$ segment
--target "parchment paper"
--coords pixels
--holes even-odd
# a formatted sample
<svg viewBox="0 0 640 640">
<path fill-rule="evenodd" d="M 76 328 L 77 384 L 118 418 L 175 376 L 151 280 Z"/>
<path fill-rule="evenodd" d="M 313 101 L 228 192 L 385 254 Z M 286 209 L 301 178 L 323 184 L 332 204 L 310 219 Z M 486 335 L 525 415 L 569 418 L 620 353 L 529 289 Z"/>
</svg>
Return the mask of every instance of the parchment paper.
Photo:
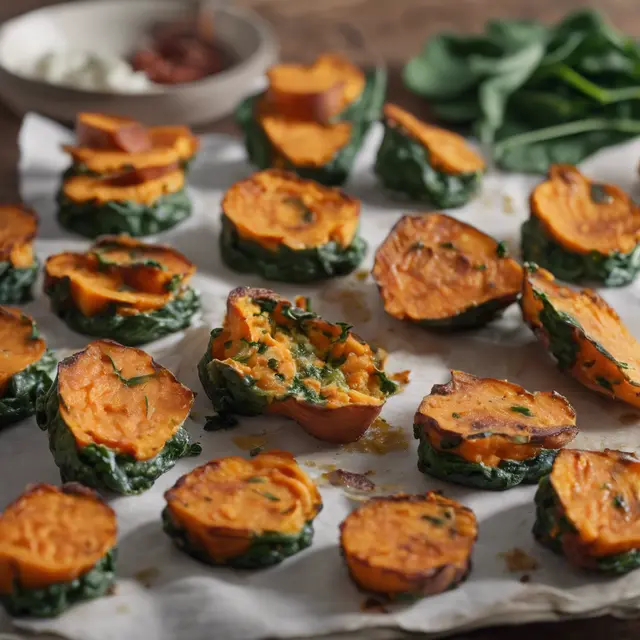
<svg viewBox="0 0 640 640">
<path fill-rule="evenodd" d="M 219 203 L 222 191 L 251 172 L 238 140 L 208 135 L 190 178 L 195 205 L 194 217 L 157 239 L 173 244 L 199 266 L 194 285 L 202 291 L 203 313 L 191 329 L 147 346 L 147 350 L 199 394 L 188 429 L 204 448 L 201 457 L 182 460 L 142 496 L 113 498 L 120 528 L 117 594 L 75 607 L 55 621 L 16 621 L 19 628 L 55 632 L 73 640 L 208 639 L 242 640 L 302 637 L 380 627 L 435 633 L 482 625 L 611 612 L 622 616 L 640 612 L 640 571 L 611 580 L 574 571 L 564 560 L 536 544 L 531 535 L 534 487 L 517 488 L 503 493 L 477 491 L 433 480 L 418 473 L 411 424 L 417 405 L 433 384 L 447 381 L 449 368 L 510 380 L 530 390 L 558 390 L 574 404 L 582 432 L 575 447 L 640 449 L 640 411 L 601 399 L 560 373 L 523 323 L 515 305 L 500 320 L 477 332 L 440 336 L 385 317 L 372 279 L 354 275 L 315 286 L 301 287 L 267 283 L 254 276 L 241 277 L 222 265 L 218 253 Z M 481 524 L 470 579 L 458 589 L 408 605 L 391 607 L 388 613 L 361 612 L 364 597 L 350 581 L 338 549 L 338 524 L 357 503 L 336 487 L 321 485 L 325 507 L 315 524 L 316 536 L 312 547 L 274 568 L 251 573 L 206 567 L 176 550 L 161 529 L 162 494 L 181 474 L 213 457 L 234 454 L 258 444 L 292 451 L 313 476 L 319 477 L 331 464 L 354 472 L 376 471 L 372 477 L 380 493 L 437 489 L 473 508 Z M 243 419 L 240 426 L 229 432 L 204 432 L 202 426 L 211 409 L 197 379 L 196 364 L 205 349 L 210 328 L 221 323 L 227 291 L 240 284 L 271 286 L 284 295 L 309 294 L 316 310 L 329 319 L 351 322 L 362 336 L 390 351 L 389 370 L 411 369 L 411 383 L 385 406 L 382 415 L 405 438 L 394 436 L 398 449 L 382 455 L 328 446 L 306 435 L 295 423 L 274 418 Z M 55 221 L 53 199 L 66 159 L 58 147 L 70 137 L 67 131 L 40 117 L 29 115 L 20 136 L 22 193 L 42 216 L 37 248 L 40 259 L 62 250 L 84 250 L 90 243 L 63 231 Z M 537 178 L 490 173 L 477 200 L 453 214 L 504 241 L 518 253 L 519 226 L 526 216 L 528 195 Z M 60 482 L 48 449 L 46 437 L 30 419 L 0 433 L 0 509 L 17 496 L 28 482 Z M 370 246 L 364 268 L 370 269 L 373 251 L 400 215 L 412 208 L 387 198 L 377 186 L 370 170 L 381 132 L 376 130 L 367 142 L 347 191 L 363 199 L 362 231 Z M 584 165 L 584 171 L 602 181 L 634 187 L 640 141 L 604 151 Z M 38 299 L 24 308 L 36 318 L 46 338 L 62 357 L 85 346 L 87 339 L 72 332 L 48 310 L 48 302 L 38 289 Z M 635 334 L 640 337 L 639 284 L 603 292 Z M 539 569 L 526 572 L 529 582 L 519 580 L 524 573 L 510 573 L 501 554 L 517 546 L 538 561 Z"/>
</svg>

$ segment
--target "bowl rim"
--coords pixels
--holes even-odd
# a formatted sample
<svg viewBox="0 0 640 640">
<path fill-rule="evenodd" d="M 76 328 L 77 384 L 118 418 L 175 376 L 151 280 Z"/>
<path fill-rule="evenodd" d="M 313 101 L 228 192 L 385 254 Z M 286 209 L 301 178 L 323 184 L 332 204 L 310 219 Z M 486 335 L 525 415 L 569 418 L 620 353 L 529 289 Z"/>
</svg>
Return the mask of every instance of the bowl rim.
<svg viewBox="0 0 640 640">
<path fill-rule="evenodd" d="M 175 94 L 191 88 L 197 89 L 235 79 L 243 75 L 255 65 L 257 61 L 264 58 L 274 59 L 278 49 L 277 41 L 271 25 L 252 9 L 226 4 L 213 7 L 214 12 L 226 14 L 245 22 L 255 29 L 258 40 L 257 48 L 251 55 L 238 61 L 222 71 L 201 79 L 184 83 L 168 85 L 153 84 L 148 90 L 138 92 L 98 90 L 71 86 L 66 84 L 55 83 L 19 74 L 5 66 L 4 62 L 0 58 L 0 72 L 17 81 L 42 88 L 66 92 L 78 96 L 92 96 L 99 98 L 135 99 L 140 100 Z M 0 39 L 4 38 L 4 33 L 20 21 L 37 15 L 55 12 L 72 7 L 90 10 L 91 6 L 108 4 L 115 5 L 131 6 L 131 0 L 71 0 L 66 2 L 37 8 L 18 15 L 0 24 Z M 178 0 L 136 0 L 135 5 L 159 5 L 185 7 L 188 5 Z"/>
</svg>

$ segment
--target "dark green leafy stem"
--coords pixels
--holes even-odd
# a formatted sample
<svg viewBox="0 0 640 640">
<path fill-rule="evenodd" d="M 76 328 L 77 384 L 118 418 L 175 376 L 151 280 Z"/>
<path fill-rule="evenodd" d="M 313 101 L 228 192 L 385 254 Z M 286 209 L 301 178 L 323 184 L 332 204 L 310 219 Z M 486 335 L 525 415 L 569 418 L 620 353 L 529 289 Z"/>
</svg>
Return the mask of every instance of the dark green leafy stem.
<svg viewBox="0 0 640 640">
<path fill-rule="evenodd" d="M 418 467 L 421 472 L 443 480 L 467 486 L 491 490 L 506 490 L 521 484 L 528 484 L 535 483 L 543 476 L 549 473 L 557 454 L 557 450 L 541 449 L 535 457 L 519 461 L 513 460 L 502 460 L 497 467 L 491 467 L 481 463 L 469 462 L 450 449 L 446 451 L 437 450 L 430 443 L 421 425 L 415 425 L 414 430 L 419 439 L 418 452 Z"/>
<path fill-rule="evenodd" d="M 533 535 L 540 543 L 546 546 L 559 555 L 564 555 L 563 538 L 566 534 L 577 535 L 575 528 L 564 515 L 562 505 L 551 483 L 549 476 L 542 478 L 535 496 L 536 518 L 533 529 Z M 626 552 L 614 555 L 585 558 L 584 568 L 604 573 L 618 575 L 625 574 L 640 567 L 640 549 L 633 549 Z"/>
<path fill-rule="evenodd" d="M 250 161 L 260 169 L 264 169 L 283 164 L 282 168 L 294 171 L 303 178 L 312 179 L 327 185 L 340 185 L 345 182 L 350 172 L 357 154 L 372 123 L 379 118 L 385 96 L 387 77 L 386 70 L 381 67 L 366 72 L 366 85 L 359 99 L 349 106 L 337 119 L 353 123 L 350 142 L 340 149 L 328 163 L 321 167 L 295 166 L 277 157 L 277 152 L 272 146 L 254 115 L 255 107 L 261 94 L 247 98 L 238 107 L 235 114 L 236 122 L 243 132 L 245 145 Z"/>
<path fill-rule="evenodd" d="M 32 266 L 24 268 L 20 268 L 14 267 L 9 261 L 0 262 L 0 304 L 20 304 L 28 302 L 33 299 L 32 292 L 32 287 L 37 277 L 39 266 L 37 259 L 34 259 Z"/>
<path fill-rule="evenodd" d="M 6 595 L 0 595 L 0 602 L 11 616 L 22 617 L 50 618 L 58 616 L 76 603 L 100 597 L 109 593 L 115 584 L 115 563 L 117 556 L 117 550 L 115 546 L 88 571 L 77 578 L 69 582 L 53 584 L 44 588 L 34 589 L 25 588 L 16 583 L 11 593 Z"/>
<path fill-rule="evenodd" d="M 430 163 L 429 150 L 419 142 L 396 127 L 385 125 L 384 137 L 378 150 L 374 170 L 384 187 L 395 193 L 401 194 L 415 201 L 424 202 L 439 208 L 452 208 L 464 205 L 476 194 L 481 184 L 483 171 L 451 174 L 434 169 Z"/>
<path fill-rule="evenodd" d="M 150 235 L 172 228 L 191 214 L 191 202 L 185 190 L 163 194 L 152 205 L 130 201 L 113 201 L 99 204 L 95 201 L 75 202 L 66 197 L 61 191 L 58 195 L 58 220 L 63 227 L 89 238 L 95 238 L 102 235 L 125 233 L 135 237 Z"/>
<path fill-rule="evenodd" d="M 14 423 L 32 415 L 36 412 L 36 403 L 38 398 L 48 391 L 54 378 L 57 364 L 57 357 L 47 349 L 40 360 L 30 365 L 10 378 L 4 394 L 0 399 L 0 428 Z"/>
<path fill-rule="evenodd" d="M 294 283 L 304 283 L 348 274 L 359 266 L 366 252 L 366 242 L 357 234 L 348 247 L 344 247 L 333 241 L 319 247 L 299 250 L 295 250 L 283 245 L 276 251 L 271 251 L 254 242 L 241 238 L 232 222 L 223 213 L 221 217 L 222 227 L 219 240 L 220 252 L 224 262 L 233 270 L 243 273 L 257 273 L 266 279 Z"/>
<path fill-rule="evenodd" d="M 488 22 L 484 34 L 470 36 L 441 34 L 430 39 L 421 54 L 409 62 L 403 74 L 408 87 L 426 97 L 434 114 L 443 121 L 473 127 L 483 143 L 492 146 L 494 159 L 503 169 L 544 174 L 552 163 L 577 164 L 597 150 L 640 134 L 640 48 L 634 40 L 617 32 L 595 11 L 586 9 L 572 13 L 556 25 L 546 26 L 534 21 L 502 20 Z"/>
<path fill-rule="evenodd" d="M 85 316 L 76 308 L 70 292 L 68 279 L 64 278 L 47 288 L 45 292 L 51 299 L 52 310 L 74 330 L 85 335 L 113 339 L 124 345 L 131 346 L 147 343 L 183 329 L 189 326 L 192 318 L 200 308 L 200 297 L 192 288 L 187 287 L 163 307 L 157 310 L 130 315 L 118 315 L 113 308 L 93 316 Z"/>
<path fill-rule="evenodd" d="M 569 282 L 593 281 L 606 286 L 624 286 L 634 280 L 640 270 L 640 243 L 629 253 L 623 254 L 616 251 L 606 254 L 593 251 L 588 253 L 576 253 L 566 249 L 549 237 L 536 217 L 532 216 L 522 226 L 521 238 L 523 259 L 543 267 L 560 279 Z"/>
<path fill-rule="evenodd" d="M 205 549 L 198 545 L 180 525 L 171 516 L 167 507 L 162 511 L 162 521 L 164 531 L 173 541 L 177 548 L 203 563 L 215 565 L 223 565 L 239 569 L 250 569 L 265 568 L 279 563 L 311 545 L 313 537 L 313 526 L 311 521 L 307 522 L 298 534 L 287 535 L 275 532 L 268 532 L 254 536 L 250 548 L 241 555 L 226 559 L 224 562 L 217 562 L 209 556 Z"/>
<path fill-rule="evenodd" d="M 61 476 L 63 482 L 76 481 L 86 486 L 101 490 L 106 490 L 125 495 L 139 494 L 151 487 L 157 478 L 174 466 L 177 461 L 183 457 L 198 455 L 201 451 L 200 445 L 192 443 L 189 435 L 182 425 L 166 443 L 163 449 L 155 456 L 147 460 L 139 461 L 127 454 L 121 454 L 103 445 L 93 444 L 79 448 L 72 433 L 63 420 L 59 412 L 60 399 L 58 395 L 56 381 L 45 395 L 39 397 L 37 406 L 36 421 L 41 430 L 48 432 L 50 449 Z"/>
</svg>

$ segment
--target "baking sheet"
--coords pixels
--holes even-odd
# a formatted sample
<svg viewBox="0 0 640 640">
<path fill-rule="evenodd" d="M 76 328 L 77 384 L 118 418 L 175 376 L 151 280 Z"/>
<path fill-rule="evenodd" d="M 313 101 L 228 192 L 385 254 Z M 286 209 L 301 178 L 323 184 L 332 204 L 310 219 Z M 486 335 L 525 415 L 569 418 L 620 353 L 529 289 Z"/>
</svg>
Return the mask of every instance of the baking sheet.
<svg viewBox="0 0 640 640">
<path fill-rule="evenodd" d="M 110 499 L 120 523 L 117 594 L 74 607 L 56 621 L 16 621 L 18 628 L 53 632 L 75 640 L 169 640 L 293 638 L 382 627 L 436 633 L 483 625 L 603 613 L 628 615 L 640 612 L 640 571 L 612 579 L 583 574 L 535 543 L 530 532 L 534 520 L 533 487 L 521 487 L 502 493 L 483 492 L 440 482 L 418 473 L 411 424 L 417 405 L 433 384 L 447 381 L 449 367 L 480 375 L 508 379 L 530 390 L 555 390 L 567 396 L 576 409 L 581 432 L 575 447 L 640 449 L 640 411 L 601 399 L 559 372 L 522 322 L 517 306 L 510 308 L 502 319 L 478 331 L 450 336 L 435 335 L 385 316 L 375 286 L 362 272 L 323 284 L 303 287 L 268 283 L 255 276 L 240 277 L 222 265 L 217 246 L 219 203 L 223 189 L 251 172 L 238 141 L 227 136 L 204 136 L 203 148 L 190 176 L 196 214 L 174 230 L 157 236 L 185 253 L 199 268 L 193 284 L 202 292 L 203 312 L 189 330 L 148 345 L 146 349 L 199 394 L 187 429 L 204 448 L 201 457 L 182 460 L 142 496 Z M 342 447 L 326 445 L 306 435 L 295 423 L 276 418 L 244 418 L 234 431 L 209 433 L 201 429 L 211 407 L 197 380 L 196 365 L 205 349 L 210 328 L 221 324 L 227 292 L 238 284 L 270 286 L 286 296 L 311 295 L 315 310 L 329 319 L 349 321 L 364 338 L 390 351 L 388 370 L 411 369 L 411 381 L 402 394 L 390 399 L 381 413 L 390 428 L 374 427 L 375 437 L 361 445 Z M 176 550 L 161 529 L 162 494 L 183 473 L 213 457 L 240 453 L 258 445 L 290 450 L 311 475 L 320 479 L 325 508 L 316 521 L 314 546 L 276 567 L 252 573 L 205 567 Z M 365 597 L 350 581 L 338 550 L 338 525 L 357 503 L 340 488 L 329 486 L 321 475 L 333 466 L 356 472 L 372 471 L 379 493 L 439 489 L 474 509 L 480 524 L 471 577 L 460 588 L 410 605 L 388 607 L 386 614 L 361 611 Z M 41 216 L 41 229 L 37 244 L 39 259 L 62 250 L 85 250 L 89 242 L 63 231 L 55 221 L 53 199 L 66 158 L 58 148 L 71 137 L 67 131 L 40 116 L 27 116 L 20 137 L 22 194 Z M 518 253 L 519 224 L 527 217 L 527 197 L 537 178 L 489 173 L 478 199 L 453 214 L 506 242 L 513 253 Z M 58 473 L 48 450 L 46 437 L 31 419 L 0 433 L 0 509 L 32 481 L 59 483 Z M 370 246 L 363 269 L 371 268 L 373 251 L 400 215 L 413 208 L 385 197 L 370 170 L 381 132 L 375 129 L 367 141 L 346 191 L 363 199 L 362 231 Z M 601 152 L 582 167 L 589 175 L 633 189 L 640 148 L 639 140 Z M 48 341 L 62 357 L 85 346 L 88 339 L 70 331 L 50 310 L 38 287 L 38 298 L 24 309 L 35 317 Z M 636 336 L 640 336 L 639 283 L 603 292 Z M 510 572 L 502 554 L 518 547 L 539 564 L 536 570 Z M 9 623 L 0 617 L 0 630 Z"/>
</svg>

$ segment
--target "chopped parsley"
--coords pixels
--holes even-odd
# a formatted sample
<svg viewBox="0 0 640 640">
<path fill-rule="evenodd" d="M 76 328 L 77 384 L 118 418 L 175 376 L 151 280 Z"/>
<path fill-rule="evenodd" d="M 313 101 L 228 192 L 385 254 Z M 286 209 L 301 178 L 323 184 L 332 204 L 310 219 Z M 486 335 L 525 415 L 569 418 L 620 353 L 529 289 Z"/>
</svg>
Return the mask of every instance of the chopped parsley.
<svg viewBox="0 0 640 640">
<path fill-rule="evenodd" d="M 247 479 L 247 483 L 263 483 L 265 482 L 264 478 L 256 476 L 254 476 Z"/>
<path fill-rule="evenodd" d="M 451 242 L 442 242 L 444 243 L 440 243 L 439 245 L 441 248 L 454 250 L 456 249 L 455 245 Z"/>
<path fill-rule="evenodd" d="M 487 268 L 486 264 L 480 264 L 472 266 L 474 267 L 472 268 L 477 271 L 485 271 Z"/>
<path fill-rule="evenodd" d="M 261 453 L 264 449 L 264 447 L 260 446 L 256 446 L 249 451 L 249 456 L 251 457 L 255 457 Z"/>
<path fill-rule="evenodd" d="M 429 522 L 430 523 L 437 526 L 443 526 L 445 523 L 444 519 L 443 519 L 429 515 L 422 515 L 421 518 L 422 519 Z"/>
<path fill-rule="evenodd" d="M 408 250 L 409 252 L 416 251 L 421 249 L 425 246 L 423 242 L 419 240 L 410 245 L 409 249 Z"/>
<path fill-rule="evenodd" d="M 459 413 L 455 412 L 454 412 L 451 414 L 453 418 L 457 419 L 461 417 Z"/>
<path fill-rule="evenodd" d="M 278 360 L 274 358 L 270 358 L 267 362 L 268 367 L 276 372 L 278 368 Z"/>
<path fill-rule="evenodd" d="M 496 250 L 496 254 L 499 258 L 503 258 L 508 256 L 509 252 L 505 242 L 504 241 L 500 241 L 497 245 Z"/>
</svg>

